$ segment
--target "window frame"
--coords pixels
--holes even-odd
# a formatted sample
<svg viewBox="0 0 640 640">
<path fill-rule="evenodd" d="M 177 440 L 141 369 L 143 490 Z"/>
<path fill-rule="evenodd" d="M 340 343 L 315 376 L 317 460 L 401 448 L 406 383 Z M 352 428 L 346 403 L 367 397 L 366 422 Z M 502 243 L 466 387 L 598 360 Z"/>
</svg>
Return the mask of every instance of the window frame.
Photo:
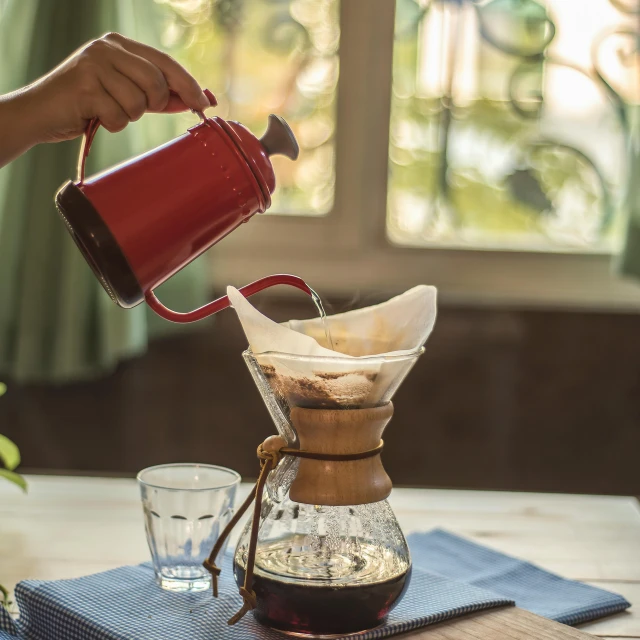
<svg viewBox="0 0 640 640">
<path fill-rule="evenodd" d="M 333 209 L 325 216 L 257 215 L 210 251 L 214 286 L 242 285 L 270 273 L 287 272 L 301 276 L 323 295 L 353 295 L 356 291 L 392 294 L 424 282 L 438 287 L 441 300 L 454 304 L 493 305 L 593 310 L 640 311 L 640 286 L 615 274 L 611 255 L 565 251 L 550 253 L 532 250 L 487 250 L 472 248 L 399 247 L 390 242 L 386 233 L 389 133 L 391 109 L 395 0 L 341 0 L 340 71 L 337 90 L 335 153 L 335 195 Z"/>
</svg>

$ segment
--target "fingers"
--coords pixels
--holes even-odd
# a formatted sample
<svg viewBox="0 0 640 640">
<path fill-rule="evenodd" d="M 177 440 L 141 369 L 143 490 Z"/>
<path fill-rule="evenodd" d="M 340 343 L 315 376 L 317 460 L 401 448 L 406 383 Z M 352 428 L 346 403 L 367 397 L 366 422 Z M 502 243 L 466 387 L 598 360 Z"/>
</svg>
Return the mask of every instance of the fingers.
<svg viewBox="0 0 640 640">
<path fill-rule="evenodd" d="M 70 59 L 69 66 L 74 70 L 78 92 L 75 103 L 82 119 L 86 121 L 97 116 L 107 130 L 114 132 L 120 131 L 131 121 L 137 121 L 146 111 L 163 112 L 176 112 L 190 108 L 199 112 L 212 105 L 209 98 L 205 95 L 194 78 L 174 60 L 166 54 L 117 34 L 108 34 L 102 38 L 91 43 Z"/>
<path fill-rule="evenodd" d="M 115 133 L 121 131 L 126 127 L 130 120 L 129 116 L 118 102 L 104 88 L 96 93 L 93 112 L 103 126 L 110 132 Z"/>
<path fill-rule="evenodd" d="M 120 74 L 136 85 L 145 94 L 146 108 L 151 111 L 162 111 L 169 101 L 170 93 L 166 78 L 156 65 L 141 57 L 118 48 L 114 50 L 110 60 L 113 67 Z"/>
<path fill-rule="evenodd" d="M 143 82 L 142 71 L 146 69 L 145 77 L 153 77 L 153 82 L 158 83 L 157 75 L 158 71 L 164 76 L 168 88 L 176 92 L 182 100 L 189 108 L 199 111 L 211 106 L 209 100 L 200 87 L 197 81 L 176 61 L 168 55 L 151 47 L 124 37 L 118 34 L 108 34 L 105 39 L 114 43 L 132 56 L 126 63 L 120 56 L 117 68 L 120 72 L 129 77 L 146 91 L 136 78 Z M 169 96 L 162 107 L 157 107 L 158 103 L 148 105 L 151 110 L 162 110 L 167 104 Z M 149 71 L 149 66 L 141 65 L 140 59 L 156 67 L 156 73 Z M 129 68 L 135 76 L 130 75 Z"/>
<path fill-rule="evenodd" d="M 184 112 L 187 108 L 185 104 L 178 94 L 174 92 L 170 92 L 169 100 L 163 109 L 159 110 L 164 113 L 175 113 Z"/>
<path fill-rule="evenodd" d="M 129 121 L 134 122 L 141 118 L 147 109 L 148 103 L 148 98 L 144 91 L 135 83 L 116 69 L 112 68 L 107 70 L 101 74 L 100 81 L 103 87 L 106 91 L 121 108 L 127 116 Z"/>
</svg>

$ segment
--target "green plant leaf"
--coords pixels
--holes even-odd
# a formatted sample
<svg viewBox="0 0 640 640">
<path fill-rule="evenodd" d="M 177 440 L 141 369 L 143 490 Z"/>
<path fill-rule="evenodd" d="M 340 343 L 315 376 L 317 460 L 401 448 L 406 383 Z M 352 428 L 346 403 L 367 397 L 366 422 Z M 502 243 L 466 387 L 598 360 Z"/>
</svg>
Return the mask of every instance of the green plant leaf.
<svg viewBox="0 0 640 640">
<path fill-rule="evenodd" d="M 11 471 L 15 469 L 20 463 L 20 455 L 18 447 L 8 438 L 6 436 L 0 435 L 0 462 L 2 462 L 5 467 Z"/>
<path fill-rule="evenodd" d="M 6 469 L 0 469 L 0 478 L 4 478 L 20 487 L 26 494 L 27 490 L 27 483 L 25 479 L 20 475 L 14 472 L 10 471 Z"/>
<path fill-rule="evenodd" d="M 6 384 L 0 382 L 0 397 L 4 395 L 5 394 L 7 389 Z"/>
<path fill-rule="evenodd" d="M 9 599 L 9 591 L 4 587 L 0 583 L 0 606 L 4 606 L 7 610 L 12 603 Z"/>
</svg>

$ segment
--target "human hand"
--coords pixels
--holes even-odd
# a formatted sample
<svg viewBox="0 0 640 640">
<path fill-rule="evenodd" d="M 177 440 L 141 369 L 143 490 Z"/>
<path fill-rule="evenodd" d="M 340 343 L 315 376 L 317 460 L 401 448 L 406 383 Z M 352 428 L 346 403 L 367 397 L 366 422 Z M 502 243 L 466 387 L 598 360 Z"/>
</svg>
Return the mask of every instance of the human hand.
<svg viewBox="0 0 640 640">
<path fill-rule="evenodd" d="M 210 106 L 209 100 L 196 81 L 183 67 L 167 54 L 116 33 L 110 33 L 81 47 L 47 75 L 20 91 L 16 97 L 30 115 L 33 138 L 32 144 L 73 139 L 84 132 L 89 121 L 97 117 L 108 131 L 117 132 L 125 128 L 128 123 L 138 120 L 145 112 L 180 111 L 189 108 L 200 112 Z"/>
</svg>

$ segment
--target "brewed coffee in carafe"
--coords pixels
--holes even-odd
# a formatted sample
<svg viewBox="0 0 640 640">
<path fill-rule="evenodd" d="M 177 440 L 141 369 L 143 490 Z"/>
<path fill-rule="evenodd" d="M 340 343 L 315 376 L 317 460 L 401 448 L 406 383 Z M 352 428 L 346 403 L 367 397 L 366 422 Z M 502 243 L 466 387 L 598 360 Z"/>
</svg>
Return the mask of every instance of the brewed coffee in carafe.
<svg viewBox="0 0 640 640">
<path fill-rule="evenodd" d="M 401 598 L 410 582 L 411 562 L 406 540 L 387 501 L 393 485 L 382 464 L 383 433 L 393 414 L 392 397 L 417 360 L 435 319 L 435 289 L 426 286 L 409 296 L 415 316 L 413 322 L 406 320 L 407 300 L 400 297 L 376 308 L 326 318 L 335 343 L 348 344 L 348 334 L 359 335 L 359 349 L 366 349 L 368 327 L 377 327 L 375 336 L 370 333 L 368 344 L 388 344 L 392 349 L 386 353 L 355 356 L 324 349 L 312 337 L 320 328 L 317 320 L 276 325 L 257 312 L 250 303 L 230 289 L 229 296 L 239 316 L 252 348 L 242 354 L 280 435 L 268 438 L 258 450 L 264 466 L 255 491 L 257 505 L 241 536 L 234 555 L 234 572 L 244 604 L 232 623 L 251 610 L 258 622 L 289 634 L 316 637 L 338 636 L 378 627 Z M 406 318 L 392 327 L 395 316 Z M 211 563 L 214 574 L 220 570 Z"/>
</svg>

